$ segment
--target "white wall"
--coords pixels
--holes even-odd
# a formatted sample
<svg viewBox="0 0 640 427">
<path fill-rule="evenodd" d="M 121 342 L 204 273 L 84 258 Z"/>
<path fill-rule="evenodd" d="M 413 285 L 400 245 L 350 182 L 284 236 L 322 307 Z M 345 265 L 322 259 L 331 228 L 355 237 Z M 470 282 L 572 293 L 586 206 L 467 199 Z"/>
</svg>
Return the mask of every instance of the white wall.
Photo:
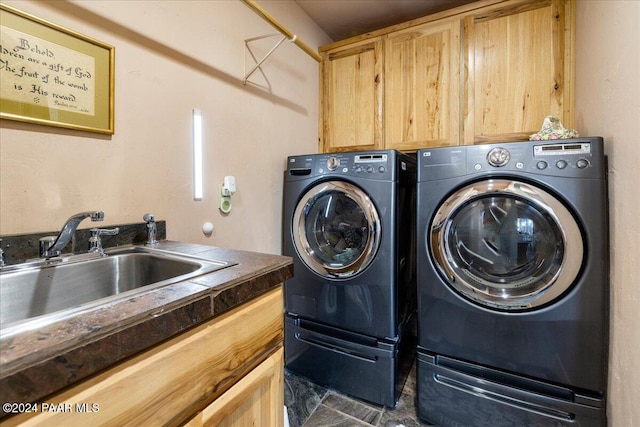
<svg viewBox="0 0 640 427">
<path fill-rule="evenodd" d="M 317 151 L 319 63 L 286 40 L 250 80 L 256 84 L 242 85 L 246 60 L 248 70 L 253 63 L 244 46 L 244 39 L 278 32 L 239 0 L 193 1 L 133 1 L 129 0 L 50 2 L 8 0 L 5 4 L 116 47 L 115 134 L 111 137 L 3 120 L 0 124 L 0 234 L 15 234 L 59 229 L 70 215 L 85 210 L 100 209 L 106 212 L 105 225 L 140 221 L 145 211 L 167 221 L 167 235 L 169 239 L 274 253 L 281 252 L 282 179 L 287 155 Z M 313 48 L 331 41 L 293 1 L 261 2 L 273 16 Z M 201 108 L 205 127 L 205 198 L 198 203 L 192 199 L 191 109 Z M 233 211 L 226 217 L 218 210 L 218 186 L 227 174 L 237 178 L 237 193 L 232 197 Z M 280 37 L 274 37 L 251 45 L 260 59 Z M 200 227 L 208 220 L 216 227 L 210 239 L 204 236 Z"/>
<path fill-rule="evenodd" d="M 583 135 L 596 135 L 605 137 L 606 152 L 609 157 L 609 183 L 611 247 L 611 307 L 609 397 L 609 420 L 612 427 L 633 427 L 640 426 L 640 241 L 640 168 L 638 164 L 640 155 L 640 1 L 591 1 L 577 0 L 576 67 L 576 126 Z"/>
</svg>

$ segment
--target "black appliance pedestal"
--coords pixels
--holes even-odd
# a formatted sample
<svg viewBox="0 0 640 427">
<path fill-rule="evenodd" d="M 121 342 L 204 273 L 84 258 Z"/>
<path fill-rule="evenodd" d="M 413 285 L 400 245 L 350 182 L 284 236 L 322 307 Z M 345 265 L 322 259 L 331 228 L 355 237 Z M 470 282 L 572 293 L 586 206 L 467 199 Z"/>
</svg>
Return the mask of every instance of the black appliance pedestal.
<svg viewBox="0 0 640 427">
<path fill-rule="evenodd" d="M 421 420 L 440 426 L 491 427 L 535 426 L 540 427 L 599 427 L 606 426 L 605 401 L 603 397 L 590 394 L 466 362 L 436 355 L 419 352 L 417 358 L 417 368 L 418 415 Z"/>
<path fill-rule="evenodd" d="M 415 341 L 408 332 L 406 339 L 389 340 L 366 336 L 293 317 L 287 316 L 285 320 L 285 357 L 287 361 L 287 369 L 296 374 L 307 378 L 315 383 L 370 402 L 390 408 L 394 408 L 399 397 L 415 357 Z"/>
</svg>

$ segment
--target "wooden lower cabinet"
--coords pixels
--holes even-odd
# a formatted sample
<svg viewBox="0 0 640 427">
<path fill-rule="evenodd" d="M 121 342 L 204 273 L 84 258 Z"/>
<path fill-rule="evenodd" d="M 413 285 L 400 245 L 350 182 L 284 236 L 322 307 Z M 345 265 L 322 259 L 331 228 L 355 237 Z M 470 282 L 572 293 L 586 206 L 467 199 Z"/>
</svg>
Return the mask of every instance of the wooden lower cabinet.
<svg viewBox="0 0 640 427">
<path fill-rule="evenodd" d="M 268 426 L 281 426 L 283 419 L 283 306 L 282 286 L 275 289 L 228 312 L 121 363 L 90 379 L 46 399 L 46 403 L 57 406 L 57 411 L 22 414 L 2 421 L 2 426 L 26 425 L 59 426 L 173 426 L 188 423 L 193 426 L 208 425 L 239 426 L 253 425 Z"/>
<path fill-rule="evenodd" d="M 278 427 L 284 424 L 284 416 L 283 375 L 284 351 L 280 349 L 271 356 L 185 425 L 191 427 L 216 426 L 227 427 L 236 426 L 240 427 L 247 426 L 271 426 Z"/>
</svg>

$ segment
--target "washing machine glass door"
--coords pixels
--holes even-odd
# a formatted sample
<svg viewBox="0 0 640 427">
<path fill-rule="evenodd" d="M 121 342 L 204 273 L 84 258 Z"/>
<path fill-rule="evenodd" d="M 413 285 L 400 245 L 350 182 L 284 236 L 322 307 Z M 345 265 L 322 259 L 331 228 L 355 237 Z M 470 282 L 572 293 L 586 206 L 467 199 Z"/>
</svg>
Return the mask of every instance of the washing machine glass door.
<svg viewBox="0 0 640 427">
<path fill-rule="evenodd" d="M 324 277 L 335 279 L 346 279 L 363 271 L 372 261 L 378 249 L 380 241 L 380 218 L 373 203 L 364 191 L 351 183 L 340 181 L 327 181 L 315 185 L 303 195 L 295 210 L 291 230 L 296 250 L 304 263 L 314 272 Z"/>
<path fill-rule="evenodd" d="M 581 268 L 585 248 L 580 229 L 574 217 L 558 199 L 539 187 L 514 180 L 491 179 L 468 185 L 456 191 L 442 203 L 435 215 L 427 236 L 427 244 L 430 248 L 434 262 L 449 285 L 466 297 L 483 306 L 512 311 L 531 309 L 549 303 L 564 293 L 574 282 Z"/>
</svg>

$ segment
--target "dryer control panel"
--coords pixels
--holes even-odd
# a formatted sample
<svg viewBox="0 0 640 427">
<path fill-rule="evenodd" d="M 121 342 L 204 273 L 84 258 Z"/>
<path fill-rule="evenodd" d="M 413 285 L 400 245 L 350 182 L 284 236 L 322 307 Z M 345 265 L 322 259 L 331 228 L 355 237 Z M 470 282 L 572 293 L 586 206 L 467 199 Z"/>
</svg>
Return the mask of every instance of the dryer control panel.
<svg viewBox="0 0 640 427">
<path fill-rule="evenodd" d="M 537 169 L 544 170 L 550 166 L 554 166 L 559 169 L 565 169 L 572 166 L 570 162 L 574 161 L 574 166 L 579 169 L 583 169 L 590 166 L 591 150 L 591 143 L 585 142 L 580 143 L 554 143 L 534 146 L 534 157 L 539 158 L 536 163 Z"/>
<path fill-rule="evenodd" d="M 566 140 L 510 142 L 499 144 L 447 147 L 421 150 L 418 152 L 419 164 L 418 180 L 434 180 L 467 175 L 500 172 L 517 174 L 521 173 L 578 178 L 596 178 L 601 176 L 604 166 L 603 157 L 603 140 L 599 137 Z"/>
</svg>

